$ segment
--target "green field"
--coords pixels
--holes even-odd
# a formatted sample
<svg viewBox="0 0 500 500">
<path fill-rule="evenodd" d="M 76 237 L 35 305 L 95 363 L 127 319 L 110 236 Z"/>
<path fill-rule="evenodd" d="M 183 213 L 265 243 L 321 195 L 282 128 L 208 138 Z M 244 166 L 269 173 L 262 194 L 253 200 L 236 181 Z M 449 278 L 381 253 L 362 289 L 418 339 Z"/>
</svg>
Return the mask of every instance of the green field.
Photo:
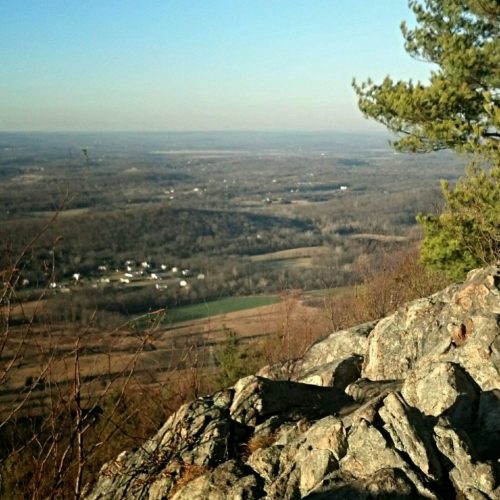
<svg viewBox="0 0 500 500">
<path fill-rule="evenodd" d="M 222 314 L 274 304 L 280 302 L 280 297 L 275 295 L 257 295 L 255 296 L 231 297 L 203 303 L 190 305 L 168 310 L 165 322 L 170 324 L 194 320 Z"/>
</svg>

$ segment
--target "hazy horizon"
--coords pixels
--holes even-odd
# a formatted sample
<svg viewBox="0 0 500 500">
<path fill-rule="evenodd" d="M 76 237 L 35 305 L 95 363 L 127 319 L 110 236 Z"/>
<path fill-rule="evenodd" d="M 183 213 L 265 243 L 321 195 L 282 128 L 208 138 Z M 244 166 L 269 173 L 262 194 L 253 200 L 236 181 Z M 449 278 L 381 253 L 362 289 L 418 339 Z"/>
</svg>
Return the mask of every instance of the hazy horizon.
<svg viewBox="0 0 500 500">
<path fill-rule="evenodd" d="M 74 132 L 143 131 L 155 132 L 194 131 L 312 131 L 376 132 L 384 128 L 363 117 L 357 108 L 355 95 L 351 87 L 352 78 L 381 80 L 386 74 L 403 79 L 427 79 L 431 68 L 428 64 L 413 60 L 405 53 L 399 26 L 402 20 L 413 22 L 406 0 L 341 0 L 334 2 L 327 0 L 287 0 L 240 2 L 225 0 L 198 1 L 166 0 L 82 2 L 19 0 L 0 4 L 0 65 L 3 71 L 0 86 L 0 130 L 7 132 Z"/>
</svg>

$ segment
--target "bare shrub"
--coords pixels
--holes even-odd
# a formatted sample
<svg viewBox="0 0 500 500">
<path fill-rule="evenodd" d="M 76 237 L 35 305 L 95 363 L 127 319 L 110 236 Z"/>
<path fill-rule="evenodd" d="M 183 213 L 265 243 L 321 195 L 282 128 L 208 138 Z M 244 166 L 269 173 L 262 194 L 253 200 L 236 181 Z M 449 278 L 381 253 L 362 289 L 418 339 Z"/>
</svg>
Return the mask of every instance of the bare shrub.
<svg viewBox="0 0 500 500">
<path fill-rule="evenodd" d="M 418 250 L 414 249 L 381 254 L 371 258 L 367 256 L 360 257 L 356 264 L 356 272 L 362 282 L 350 291 L 339 296 L 326 297 L 324 301 L 324 308 L 333 331 L 345 328 L 369 321 L 381 318 L 391 313 L 404 304 L 410 301 L 434 293 L 450 283 L 444 274 L 427 270 L 419 261 Z"/>
</svg>

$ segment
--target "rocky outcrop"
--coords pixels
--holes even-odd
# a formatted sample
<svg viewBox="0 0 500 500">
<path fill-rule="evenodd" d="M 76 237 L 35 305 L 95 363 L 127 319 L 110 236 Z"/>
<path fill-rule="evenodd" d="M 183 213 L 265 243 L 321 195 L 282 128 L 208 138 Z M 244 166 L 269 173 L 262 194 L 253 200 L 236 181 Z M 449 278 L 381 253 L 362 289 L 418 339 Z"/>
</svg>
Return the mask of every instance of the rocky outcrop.
<svg viewBox="0 0 500 500">
<path fill-rule="evenodd" d="M 259 499 L 366 499 L 373 498 L 500 499 L 500 271 L 497 265 L 470 273 L 464 284 L 453 285 L 430 297 L 412 302 L 392 315 L 377 322 L 335 333 L 313 345 L 301 360 L 283 367 L 269 367 L 239 381 L 231 388 L 185 405 L 169 419 L 157 434 L 136 451 L 123 453 L 103 468 L 96 484 L 88 486 L 86 499 Z"/>
</svg>

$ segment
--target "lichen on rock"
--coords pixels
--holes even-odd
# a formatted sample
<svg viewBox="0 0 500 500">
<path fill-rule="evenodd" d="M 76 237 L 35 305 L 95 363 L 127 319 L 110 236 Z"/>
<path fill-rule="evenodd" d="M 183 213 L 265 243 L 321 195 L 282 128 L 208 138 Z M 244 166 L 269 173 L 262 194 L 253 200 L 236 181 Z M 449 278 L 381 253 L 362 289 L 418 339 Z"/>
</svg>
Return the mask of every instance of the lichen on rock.
<svg viewBox="0 0 500 500">
<path fill-rule="evenodd" d="M 297 499 L 439 498 L 500 499 L 500 269 L 497 265 L 470 273 L 465 283 L 453 285 L 433 296 L 412 302 L 388 317 L 376 322 L 332 334 L 312 346 L 302 359 L 294 361 L 293 368 L 276 366 L 240 380 L 232 388 L 187 404 L 172 415 L 158 433 L 135 452 L 125 452 L 104 467 L 96 484 L 89 486 L 86 499 L 190 499 L 194 498 Z M 283 373 L 294 374 L 290 381 L 279 377 Z"/>
</svg>

